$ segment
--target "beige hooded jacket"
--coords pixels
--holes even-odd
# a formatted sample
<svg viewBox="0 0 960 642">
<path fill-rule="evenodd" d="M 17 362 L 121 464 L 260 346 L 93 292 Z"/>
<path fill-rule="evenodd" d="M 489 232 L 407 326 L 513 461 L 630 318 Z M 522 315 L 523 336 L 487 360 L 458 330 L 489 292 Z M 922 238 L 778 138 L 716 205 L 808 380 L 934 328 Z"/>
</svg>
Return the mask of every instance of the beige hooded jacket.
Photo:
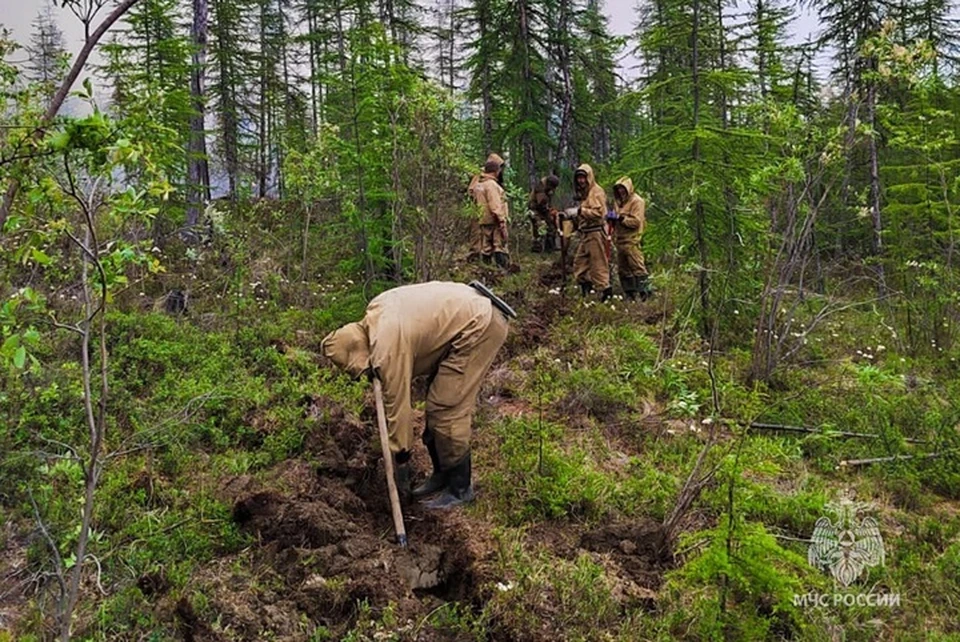
<svg viewBox="0 0 960 642">
<path fill-rule="evenodd" d="M 416 376 L 437 374 L 442 363 L 444 378 L 449 379 L 450 374 L 463 376 L 470 384 L 449 386 L 437 385 L 428 400 L 428 425 L 432 411 L 437 414 L 437 428 L 450 443 L 444 443 L 440 453 L 448 459 L 461 456 L 469 444 L 470 422 L 476 394 L 480 382 L 506 335 L 506 323 L 488 299 L 468 285 L 449 282 L 430 282 L 394 288 L 379 295 L 370 302 L 362 321 L 348 324 L 327 336 L 322 343 L 323 354 L 357 378 L 370 368 L 378 372 L 382 385 L 391 448 L 394 453 L 411 450 L 413 430 L 412 422 L 411 381 Z M 500 328 L 499 342 L 488 342 L 490 326 Z M 451 414 L 449 422 L 444 414 Z"/>
<path fill-rule="evenodd" d="M 602 229 L 604 225 L 604 219 L 606 212 L 606 195 L 602 187 L 597 184 L 594 176 L 594 172 L 591 166 L 587 164 L 582 164 L 577 168 L 577 172 L 585 172 L 587 179 L 587 188 L 586 193 L 579 207 L 578 226 L 581 231 L 597 228 Z"/>
<path fill-rule="evenodd" d="M 645 201 L 634 192 L 632 181 L 629 177 L 624 176 L 618 180 L 614 190 L 616 195 L 616 186 L 623 186 L 627 193 L 627 199 L 622 203 L 616 202 L 616 212 L 622 218 L 616 223 L 615 234 L 616 246 L 635 245 L 642 236 L 646 226 L 645 213 Z"/>
</svg>

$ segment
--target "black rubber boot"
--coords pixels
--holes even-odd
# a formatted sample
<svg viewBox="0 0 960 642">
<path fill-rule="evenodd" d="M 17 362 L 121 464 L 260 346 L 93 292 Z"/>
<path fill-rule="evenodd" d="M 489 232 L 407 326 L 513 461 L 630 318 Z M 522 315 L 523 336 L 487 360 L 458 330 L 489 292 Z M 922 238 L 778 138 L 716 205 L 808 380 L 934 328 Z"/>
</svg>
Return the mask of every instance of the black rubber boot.
<svg viewBox="0 0 960 642">
<path fill-rule="evenodd" d="M 394 476 L 399 498 L 403 503 L 407 503 L 411 497 L 411 475 L 409 462 L 402 464 L 396 464 L 394 470 Z"/>
<path fill-rule="evenodd" d="M 447 510 L 466 503 L 473 501 L 474 497 L 471 480 L 472 467 L 471 462 L 471 456 L 469 452 L 460 462 L 445 472 L 447 476 L 447 485 L 445 491 L 439 496 L 429 501 L 423 503 L 425 508 L 439 510 Z"/>
<path fill-rule="evenodd" d="M 441 471 L 441 468 L 434 438 L 431 431 L 425 431 L 423 440 L 429 452 L 433 468 L 433 472 L 424 482 L 413 489 L 412 494 L 414 498 L 419 498 L 436 493 L 444 489 L 447 484 L 447 475 Z"/>
<path fill-rule="evenodd" d="M 605 302 L 612 297 L 613 293 L 613 287 L 609 286 L 601 292 L 600 299 L 601 303 Z"/>
<path fill-rule="evenodd" d="M 592 289 L 592 283 L 579 283 L 580 288 L 582 297 L 586 297 L 591 293 Z"/>
<path fill-rule="evenodd" d="M 556 236 L 555 232 L 549 231 L 544 237 L 543 252 L 553 252 L 557 250 Z"/>
<path fill-rule="evenodd" d="M 620 279 L 622 288 L 623 288 L 625 298 L 632 301 L 636 299 L 638 287 L 637 284 L 637 277 L 631 277 L 621 276 Z"/>
<path fill-rule="evenodd" d="M 653 296 L 653 290 L 649 282 L 649 275 L 640 275 L 642 276 L 634 277 L 636 290 L 637 290 L 641 301 L 646 301 Z"/>
<path fill-rule="evenodd" d="M 399 497 L 402 503 L 408 503 L 411 498 L 411 472 L 409 463 L 411 456 L 410 451 L 400 451 L 393 456 L 394 460 L 394 480 L 397 487 Z"/>
<path fill-rule="evenodd" d="M 494 256 L 497 266 L 503 269 L 509 269 L 509 261 L 508 254 L 501 252 L 496 252 Z"/>
</svg>

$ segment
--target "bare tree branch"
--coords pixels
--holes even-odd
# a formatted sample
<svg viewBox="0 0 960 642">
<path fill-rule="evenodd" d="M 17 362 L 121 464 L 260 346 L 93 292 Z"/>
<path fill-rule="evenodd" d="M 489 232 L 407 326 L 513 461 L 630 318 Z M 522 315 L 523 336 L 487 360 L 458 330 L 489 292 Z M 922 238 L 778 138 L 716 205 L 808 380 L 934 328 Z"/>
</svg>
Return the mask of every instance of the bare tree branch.
<svg viewBox="0 0 960 642">
<path fill-rule="evenodd" d="M 140 0 L 122 0 L 110 14 L 101 23 L 91 35 L 89 31 L 90 22 L 104 3 L 96 0 L 96 11 L 93 4 L 88 3 L 84 23 L 86 35 L 85 43 L 42 118 L 38 127 L 30 137 L 33 142 L 39 141 L 59 111 L 71 88 L 78 78 L 90 55 L 103 35 L 130 9 Z M 14 175 L 11 179 L 0 208 L 0 235 L 5 224 L 20 186 L 20 180 Z"/>
</svg>

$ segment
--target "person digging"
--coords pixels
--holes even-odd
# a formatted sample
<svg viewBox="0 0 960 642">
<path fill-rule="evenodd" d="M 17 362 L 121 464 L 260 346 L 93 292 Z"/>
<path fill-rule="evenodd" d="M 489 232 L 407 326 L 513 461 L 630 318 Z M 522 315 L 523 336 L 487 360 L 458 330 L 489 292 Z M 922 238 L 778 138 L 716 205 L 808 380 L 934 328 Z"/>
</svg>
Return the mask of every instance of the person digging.
<svg viewBox="0 0 960 642">
<path fill-rule="evenodd" d="M 390 448 L 395 464 L 395 477 L 401 496 L 420 498 L 439 494 L 423 505 L 432 509 L 448 509 L 473 500 L 471 456 L 472 419 L 480 386 L 508 334 L 508 318 L 516 316 L 512 309 L 479 283 L 428 282 L 394 288 L 379 295 L 370 302 L 361 321 L 348 324 L 328 335 L 322 342 L 323 354 L 354 377 L 378 378 L 381 382 Z M 411 382 L 415 376 L 429 376 L 423 441 L 429 453 L 434 468 L 430 477 L 411 492 L 410 466 L 413 414 L 411 402 Z"/>
</svg>

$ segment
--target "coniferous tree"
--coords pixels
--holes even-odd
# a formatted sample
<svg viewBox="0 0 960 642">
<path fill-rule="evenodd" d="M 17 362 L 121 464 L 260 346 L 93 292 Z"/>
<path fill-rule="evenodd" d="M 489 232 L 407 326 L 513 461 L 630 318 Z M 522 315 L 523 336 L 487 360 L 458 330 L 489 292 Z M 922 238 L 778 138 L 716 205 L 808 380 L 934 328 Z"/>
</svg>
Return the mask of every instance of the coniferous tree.
<svg viewBox="0 0 960 642">
<path fill-rule="evenodd" d="M 45 102 L 49 103 L 67 71 L 68 55 L 65 48 L 63 34 L 53 14 L 52 5 L 47 4 L 35 18 L 29 44 L 24 48 L 28 54 L 25 74 L 27 78 L 40 86 Z"/>
<path fill-rule="evenodd" d="M 603 13 L 603 4 L 598 0 L 587 0 L 585 10 L 579 15 L 578 29 L 582 35 L 576 48 L 578 65 L 586 77 L 586 89 L 583 104 L 578 105 L 578 112 L 583 116 L 577 124 L 586 135 L 585 147 L 591 151 L 592 158 L 598 163 L 605 163 L 610 160 L 612 151 L 613 127 L 613 104 L 618 95 L 615 57 L 622 44 L 620 38 L 615 38 L 609 33 L 607 17 Z"/>
<path fill-rule="evenodd" d="M 640 112 L 649 114 L 650 124 L 626 149 L 622 163 L 641 168 L 638 186 L 654 193 L 667 218 L 660 221 L 658 232 L 673 241 L 695 267 L 702 335 L 711 339 L 721 314 L 719 307 L 742 282 L 737 252 L 753 223 L 738 217 L 734 178 L 748 170 L 756 148 L 757 133 L 731 119 L 729 98 L 743 92 L 744 74 L 735 67 L 719 3 L 700 0 L 689 4 L 680 0 L 653 0 L 645 6 L 639 32 L 645 75 L 640 96 L 649 106 Z M 724 276 L 715 282 L 714 271 Z"/>
</svg>

